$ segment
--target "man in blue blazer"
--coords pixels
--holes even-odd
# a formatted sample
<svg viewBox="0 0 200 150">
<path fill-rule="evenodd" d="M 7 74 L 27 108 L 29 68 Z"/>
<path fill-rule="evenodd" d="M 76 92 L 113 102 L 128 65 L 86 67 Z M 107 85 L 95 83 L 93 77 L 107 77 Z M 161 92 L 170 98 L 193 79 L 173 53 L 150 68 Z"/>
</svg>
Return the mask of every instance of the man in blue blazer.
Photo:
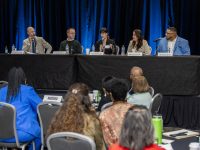
<svg viewBox="0 0 200 150">
<path fill-rule="evenodd" d="M 157 52 L 166 52 L 173 53 L 174 56 L 189 55 L 190 55 L 190 49 L 189 44 L 187 40 L 182 38 L 177 35 L 177 31 L 175 27 L 169 27 L 166 32 L 166 37 L 162 38 L 159 42 L 157 49 Z"/>
</svg>

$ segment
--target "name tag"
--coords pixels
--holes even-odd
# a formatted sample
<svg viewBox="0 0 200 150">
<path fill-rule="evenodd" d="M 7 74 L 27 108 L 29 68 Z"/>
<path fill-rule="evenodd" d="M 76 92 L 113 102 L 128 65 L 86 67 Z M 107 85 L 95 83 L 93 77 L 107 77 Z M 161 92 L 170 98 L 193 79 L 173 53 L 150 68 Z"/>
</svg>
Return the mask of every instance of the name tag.
<svg viewBox="0 0 200 150">
<path fill-rule="evenodd" d="M 53 54 L 60 55 L 66 55 L 66 51 L 53 51 Z"/>
<path fill-rule="evenodd" d="M 168 53 L 158 52 L 158 54 L 156 55 L 161 56 L 173 56 L 173 53 Z"/>
<path fill-rule="evenodd" d="M 104 52 L 90 52 L 90 55 L 104 55 Z"/>
<path fill-rule="evenodd" d="M 63 97 L 61 96 L 48 95 L 44 95 L 43 101 L 47 101 L 48 103 L 48 101 L 59 102 L 63 101 Z"/>
<path fill-rule="evenodd" d="M 141 52 L 128 52 L 127 55 L 130 56 L 143 56 L 143 53 Z"/>
<path fill-rule="evenodd" d="M 11 54 L 24 54 L 24 51 L 20 50 L 21 51 L 12 51 Z"/>
</svg>

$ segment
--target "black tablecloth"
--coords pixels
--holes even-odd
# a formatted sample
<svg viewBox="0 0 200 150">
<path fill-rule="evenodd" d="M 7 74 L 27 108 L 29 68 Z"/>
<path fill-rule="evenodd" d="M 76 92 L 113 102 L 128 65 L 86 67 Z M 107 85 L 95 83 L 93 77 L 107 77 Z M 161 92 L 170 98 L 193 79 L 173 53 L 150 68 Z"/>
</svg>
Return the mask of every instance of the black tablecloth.
<svg viewBox="0 0 200 150">
<path fill-rule="evenodd" d="M 131 57 L 117 56 L 119 57 L 113 56 L 81 56 L 77 57 L 79 65 L 78 81 L 84 82 L 93 88 L 101 88 L 101 80 L 104 76 L 111 75 L 118 77 L 125 78 L 129 79 L 130 70 L 132 66 L 139 66 L 144 69 L 144 74 L 148 80 L 150 85 L 154 88 L 156 93 L 160 92 L 165 95 L 196 95 L 200 93 L 200 84 L 199 80 L 200 70 L 199 72 L 200 57 L 148 57 L 150 56 L 144 57 Z"/>
<path fill-rule="evenodd" d="M 164 96 L 162 102 L 160 110 L 161 115 L 162 113 L 164 124 L 165 126 L 185 128 L 192 129 L 200 129 L 200 97 L 184 96 Z"/>
<path fill-rule="evenodd" d="M 83 82 L 89 85 L 93 89 L 101 89 L 101 80 L 104 76 L 111 75 L 122 78 L 129 78 L 129 74 L 131 67 L 136 65 L 142 67 L 144 71 L 144 74 L 148 80 L 151 86 L 154 87 L 156 93 L 160 92 L 165 95 L 196 95 L 200 94 L 200 84 L 199 77 L 200 73 L 199 69 L 200 61 L 200 57 L 195 56 L 185 57 L 153 57 L 149 56 L 139 57 L 117 56 L 89 56 L 75 55 L 71 56 L 55 55 L 0 55 L 0 80 L 6 80 L 8 71 L 11 67 L 16 66 L 20 66 L 24 69 L 28 79 L 28 83 L 38 89 L 61 89 L 66 90 L 71 83 L 78 82 Z"/>
<path fill-rule="evenodd" d="M 56 56 L 48 55 L 0 55 L 0 80 L 7 80 L 7 75 L 10 68 L 15 67 L 13 66 L 19 67 L 19 66 L 23 68 L 26 74 L 28 83 L 38 89 L 67 89 L 70 85 L 71 84 L 75 82 L 77 77 L 77 71 L 75 63 L 75 57 L 73 56 L 64 56 L 60 55 Z"/>
</svg>

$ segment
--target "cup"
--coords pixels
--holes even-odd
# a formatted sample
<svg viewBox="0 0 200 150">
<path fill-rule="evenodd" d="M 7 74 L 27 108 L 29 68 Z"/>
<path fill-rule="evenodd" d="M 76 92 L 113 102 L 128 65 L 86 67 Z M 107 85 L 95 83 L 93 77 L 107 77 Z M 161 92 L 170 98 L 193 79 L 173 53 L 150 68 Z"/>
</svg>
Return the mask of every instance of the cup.
<svg viewBox="0 0 200 150">
<path fill-rule="evenodd" d="M 90 101 L 92 102 L 94 98 L 93 92 L 90 92 L 89 95 Z"/>
<path fill-rule="evenodd" d="M 200 144 L 197 142 L 193 142 L 189 144 L 189 149 L 192 150 L 200 150 Z"/>
<path fill-rule="evenodd" d="M 93 90 L 93 96 L 96 97 L 97 97 L 98 93 L 98 90 Z"/>
<path fill-rule="evenodd" d="M 90 49 L 88 48 L 86 48 L 86 55 L 89 55 L 90 53 Z"/>
</svg>

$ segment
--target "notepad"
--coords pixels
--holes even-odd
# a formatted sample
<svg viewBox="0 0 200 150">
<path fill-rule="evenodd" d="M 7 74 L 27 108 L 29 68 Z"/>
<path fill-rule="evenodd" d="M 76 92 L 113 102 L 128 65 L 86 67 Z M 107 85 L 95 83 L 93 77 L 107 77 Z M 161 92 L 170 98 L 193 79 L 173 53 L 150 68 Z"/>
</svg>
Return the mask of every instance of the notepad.
<svg viewBox="0 0 200 150">
<path fill-rule="evenodd" d="M 182 130 L 179 130 L 168 132 L 163 133 L 164 136 L 171 137 L 176 139 L 180 139 L 194 136 L 198 136 L 199 134 L 200 133 L 196 132 L 184 129 L 180 129 Z"/>
</svg>

